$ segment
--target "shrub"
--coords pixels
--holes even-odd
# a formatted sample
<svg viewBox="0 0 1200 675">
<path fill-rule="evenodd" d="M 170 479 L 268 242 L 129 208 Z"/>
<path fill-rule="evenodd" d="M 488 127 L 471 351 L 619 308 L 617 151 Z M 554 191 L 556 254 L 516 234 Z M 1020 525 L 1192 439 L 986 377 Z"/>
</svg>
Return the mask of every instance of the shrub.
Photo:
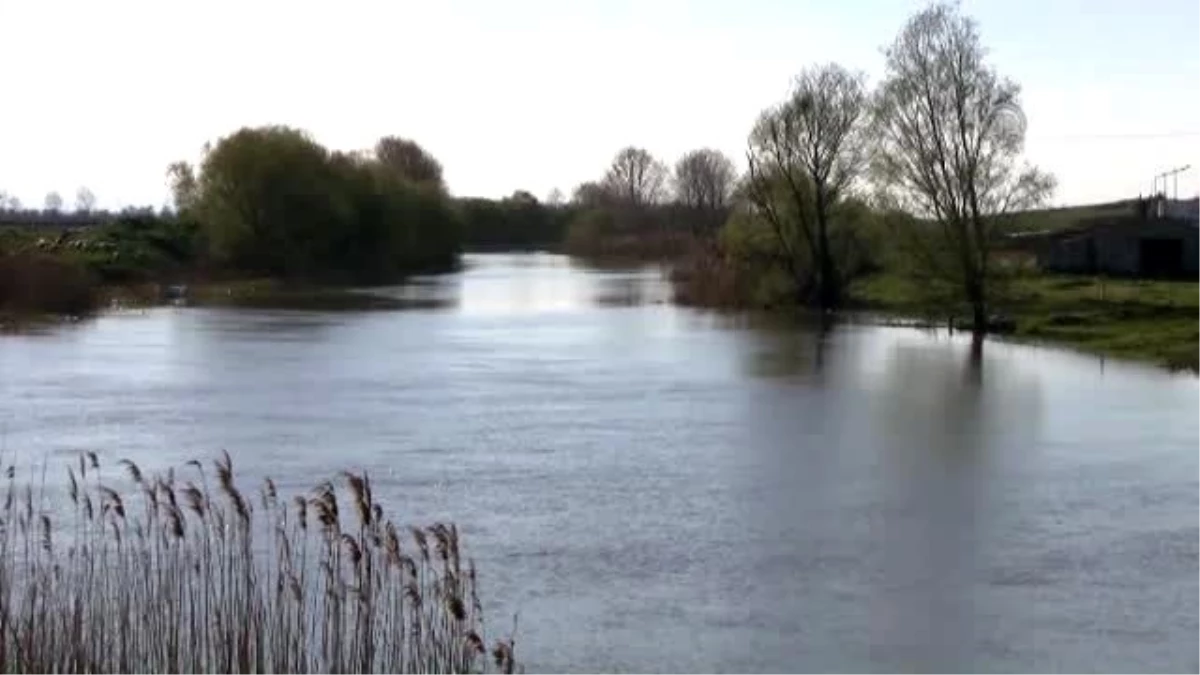
<svg viewBox="0 0 1200 675">
<path fill-rule="evenodd" d="M 696 243 L 672 265 L 670 277 L 673 286 L 675 302 L 685 305 L 716 307 L 736 307 L 744 304 L 745 292 L 745 278 L 736 262 L 716 245 L 706 246 Z"/>
<path fill-rule="evenodd" d="M 404 151 L 382 158 L 356 153 L 330 152 L 297 129 L 275 126 L 242 129 L 218 141 L 202 162 L 194 190 L 187 192 L 190 213 L 202 224 L 202 232 L 214 261 L 230 268 L 282 277 L 320 280 L 344 278 L 380 281 L 412 271 L 452 265 L 461 247 L 462 225 L 438 181 L 412 179 L 413 169 L 428 173 L 435 165 L 412 167 L 406 153 L 420 149 L 410 143 L 383 143 L 380 148 Z M 421 162 L 436 160 L 421 154 Z"/>
<path fill-rule="evenodd" d="M 14 253 L 0 253 L 0 311 L 18 314 L 33 314 L 46 313 L 78 316 L 89 313 L 95 306 L 98 298 L 95 280 L 83 264 L 64 256 L 28 250 Z"/>
<path fill-rule="evenodd" d="M 676 291 L 689 303 L 723 306 L 767 307 L 808 303 L 816 289 L 813 285 L 812 258 L 807 243 L 799 232 L 785 231 L 786 246 L 771 225 L 744 205 L 732 212 L 713 245 L 700 259 L 693 259 L 676 268 Z M 845 200 L 830 213 L 834 221 L 829 233 L 830 249 L 838 279 L 838 286 L 844 288 L 856 279 L 882 269 L 885 232 L 880 216 L 857 200 Z"/>
<path fill-rule="evenodd" d="M 200 256 L 201 243 L 199 228 L 193 220 L 174 215 L 128 214 L 71 243 L 78 255 L 102 281 L 120 283 L 146 281 L 181 272 L 194 267 Z"/>
<path fill-rule="evenodd" d="M 578 256 L 596 255 L 600 252 L 604 238 L 612 232 L 612 217 L 606 210 L 592 209 L 577 214 L 568 224 L 564 240 L 564 248 L 567 253 Z"/>
<path fill-rule="evenodd" d="M 664 218 L 665 210 L 639 212 L 627 209 L 595 208 L 578 213 L 569 221 L 564 241 L 564 249 L 569 255 L 601 261 L 632 262 L 664 262 L 671 261 L 687 252 L 696 236 L 689 230 L 668 221 Z"/>
</svg>

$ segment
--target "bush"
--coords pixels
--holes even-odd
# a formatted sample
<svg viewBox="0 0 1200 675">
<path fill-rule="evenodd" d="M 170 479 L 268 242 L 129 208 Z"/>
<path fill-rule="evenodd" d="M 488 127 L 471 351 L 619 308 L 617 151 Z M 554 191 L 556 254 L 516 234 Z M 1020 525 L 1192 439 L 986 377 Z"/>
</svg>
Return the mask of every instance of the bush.
<svg viewBox="0 0 1200 675">
<path fill-rule="evenodd" d="M 192 219 L 171 215 L 136 214 L 122 216 L 113 222 L 100 227 L 94 232 L 67 245 L 103 282 L 114 283 L 140 282 L 181 273 L 194 266 L 200 259 L 201 239 L 198 225 Z"/>
<path fill-rule="evenodd" d="M 721 306 L 766 307 L 805 304 L 814 289 L 799 282 L 810 275 L 812 261 L 808 246 L 798 233 L 789 233 L 794 239 L 785 247 L 772 227 L 746 207 L 734 210 L 712 245 L 707 250 L 693 251 L 674 267 L 673 276 L 677 297 L 691 304 Z M 887 235 L 880 216 L 860 202 L 849 201 L 839 205 L 829 232 L 829 242 L 842 287 L 881 268 Z"/>
<path fill-rule="evenodd" d="M 193 214 L 202 224 L 202 231 L 215 262 L 240 270 L 290 278 L 383 281 L 407 272 L 452 265 L 461 249 L 462 226 L 438 182 L 414 181 L 402 167 L 360 154 L 330 153 L 299 130 L 283 127 L 244 129 L 220 140 L 202 163 L 194 194 L 188 193 Z"/>
<path fill-rule="evenodd" d="M 674 299 L 678 304 L 711 307 L 736 307 L 742 305 L 746 296 L 744 286 L 746 277 L 735 260 L 716 245 L 705 245 L 697 242 L 672 265 L 670 277 L 674 292 Z"/>
<path fill-rule="evenodd" d="M 578 213 L 569 222 L 564 240 L 564 250 L 570 255 L 602 261 L 631 262 L 669 262 L 687 253 L 696 237 L 691 231 L 666 219 L 670 212 L 665 209 L 639 211 L 627 209 L 595 208 Z"/>
<path fill-rule="evenodd" d="M 613 226 L 613 221 L 610 213 L 604 210 L 596 209 L 591 209 L 578 214 L 569 222 L 564 239 L 564 249 L 568 254 L 578 256 L 593 256 L 601 253 L 604 239 L 612 234 Z"/>
<path fill-rule="evenodd" d="M 25 251 L 14 253 L 0 253 L 0 311 L 15 314 L 57 314 L 75 316 L 85 315 L 94 309 L 98 299 L 95 280 L 84 265 L 67 257 L 34 251 Z"/>
<path fill-rule="evenodd" d="M 566 235 L 567 225 L 574 215 L 573 207 L 556 206 L 541 204 L 532 195 L 520 191 L 502 200 L 481 199 L 475 198 L 458 200 L 456 205 L 463 221 L 465 246 L 469 249 L 484 250 L 510 250 L 555 249 L 563 245 Z"/>
</svg>

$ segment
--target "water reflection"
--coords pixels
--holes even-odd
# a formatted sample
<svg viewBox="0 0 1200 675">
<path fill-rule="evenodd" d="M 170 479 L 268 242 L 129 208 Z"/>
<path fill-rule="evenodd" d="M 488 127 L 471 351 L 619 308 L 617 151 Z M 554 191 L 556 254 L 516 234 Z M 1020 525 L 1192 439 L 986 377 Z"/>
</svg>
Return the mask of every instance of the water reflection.
<svg viewBox="0 0 1200 675">
<path fill-rule="evenodd" d="M 928 343 L 894 343 L 881 384 L 879 434 L 885 441 L 881 490 L 890 506 L 879 524 L 883 542 L 882 576 L 874 594 L 876 614 L 873 631 L 873 648 L 880 659 L 914 671 L 961 671 L 978 669 L 978 643 L 988 636 L 976 634 L 976 619 L 992 612 L 975 585 L 981 564 L 981 544 L 988 540 L 992 521 L 1005 518 L 999 498 L 1007 481 L 1003 463 L 1015 458 L 992 456 L 1007 452 L 1012 444 L 1037 433 L 1038 390 L 1033 381 L 1014 373 L 1010 365 L 990 364 L 986 357 L 987 343 L 978 337 L 949 340 L 952 349 L 932 349 Z M 990 367 L 1008 370 L 1007 377 L 991 378 Z M 1005 444 L 991 441 L 1007 436 Z"/>
<path fill-rule="evenodd" d="M 833 334 L 838 328 L 833 319 L 816 315 L 802 314 L 788 317 L 757 316 L 737 324 L 744 328 L 750 328 L 759 348 L 749 353 L 748 372 L 756 376 L 771 378 L 815 378 L 820 382 L 826 369 L 837 356 L 831 352 L 834 343 Z"/>
<path fill-rule="evenodd" d="M 893 505 L 881 525 L 884 542 L 883 576 L 875 598 L 877 616 L 873 646 L 883 660 L 901 663 L 906 670 L 927 671 L 969 670 L 973 607 L 970 584 L 977 540 L 981 533 L 976 529 L 981 473 L 979 469 L 983 407 L 979 406 L 983 367 L 981 343 L 974 342 L 965 351 L 965 359 L 952 352 L 897 344 L 889 361 L 891 371 L 885 379 L 883 428 L 890 445 L 884 457 L 884 494 Z"/>
</svg>

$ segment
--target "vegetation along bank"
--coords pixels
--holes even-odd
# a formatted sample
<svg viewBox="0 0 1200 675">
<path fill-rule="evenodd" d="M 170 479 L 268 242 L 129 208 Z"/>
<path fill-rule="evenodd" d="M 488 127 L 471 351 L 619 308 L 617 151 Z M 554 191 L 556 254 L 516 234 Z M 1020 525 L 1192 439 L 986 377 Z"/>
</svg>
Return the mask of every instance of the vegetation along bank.
<svg viewBox="0 0 1200 675">
<path fill-rule="evenodd" d="M 953 5 L 936 4 L 912 16 L 887 48 L 884 77 L 870 88 L 861 73 L 835 63 L 802 68 L 784 99 L 762 111 L 748 133 L 744 173 L 721 151 L 699 147 L 669 166 L 643 147 L 623 147 L 599 178 L 579 184 L 568 197 L 556 190 L 542 200 L 522 189 L 503 199 L 453 197 L 446 188 L 440 162 L 413 140 L 386 136 L 368 151 L 329 151 L 301 130 L 279 126 L 240 129 L 208 146 L 199 164 L 175 163 L 168 170 L 175 207 L 159 212 L 135 211 L 95 218 L 58 213 L 59 199 L 40 212 L 0 210 L 0 323 L 47 314 L 80 315 L 114 301 L 155 301 L 172 285 L 187 284 L 197 302 L 337 302 L 341 286 L 395 282 L 410 274 L 454 269 L 463 250 L 557 250 L 597 263 L 658 262 L 669 266 L 679 303 L 735 309 L 814 310 L 827 314 L 855 308 L 948 321 L 963 329 L 1006 333 L 1195 370 L 1197 366 L 1197 299 L 1194 218 L 1159 199 L 1073 209 L 1039 210 L 1053 193 L 1055 178 L 1026 163 L 1022 157 L 1026 123 L 1018 85 L 989 66 L 976 23 Z M 1138 232 L 1178 233 L 1175 248 L 1138 244 Z"/>
</svg>

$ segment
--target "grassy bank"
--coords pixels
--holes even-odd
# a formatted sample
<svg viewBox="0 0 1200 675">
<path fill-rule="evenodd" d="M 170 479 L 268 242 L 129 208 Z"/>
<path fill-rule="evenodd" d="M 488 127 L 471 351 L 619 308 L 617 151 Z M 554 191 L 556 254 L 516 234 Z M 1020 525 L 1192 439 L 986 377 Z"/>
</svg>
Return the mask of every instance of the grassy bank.
<svg viewBox="0 0 1200 675">
<path fill-rule="evenodd" d="M 1200 296 L 1197 282 L 1153 281 L 1031 274 L 1012 281 L 996 304 L 996 311 L 1010 317 L 1015 322 L 1011 334 L 1016 338 L 1057 343 L 1099 354 L 1148 361 L 1173 369 L 1198 370 Z M 952 305 L 905 277 L 889 274 L 879 274 L 860 280 L 849 289 L 855 306 L 896 315 L 944 320 L 954 313 Z"/>
<path fill-rule="evenodd" d="M 91 229 L 72 231 L 12 227 L 0 228 L 0 328 L 19 329 L 25 326 L 86 317 L 103 309 L 153 306 L 169 299 L 168 289 L 179 284 L 187 287 L 187 304 L 268 308 L 324 309 L 391 309 L 422 305 L 422 301 L 387 298 L 354 290 L 356 283 L 398 282 L 412 274 L 436 273 L 456 269 L 459 260 L 406 260 L 404 269 L 394 269 L 387 276 L 373 275 L 368 279 L 335 270 L 304 274 L 265 276 L 262 272 L 215 264 L 201 253 L 197 225 L 174 217 L 138 214 L 121 217 L 111 223 Z"/>
<path fill-rule="evenodd" d="M 320 311 L 405 309 L 441 306 L 437 299 L 404 298 L 392 297 L 366 292 L 358 288 L 341 285 L 328 285 L 288 282 L 272 278 L 252 278 L 235 280 L 202 282 L 188 287 L 186 303 L 195 306 L 232 307 L 267 309 L 298 309 Z"/>
<path fill-rule="evenodd" d="M 253 309 L 289 309 L 323 311 L 349 310 L 354 311 L 399 309 L 441 306 L 438 301 L 393 297 L 367 292 L 360 288 L 342 285 L 325 285 L 308 282 L 291 282 L 271 277 L 251 277 L 217 280 L 200 280 L 185 284 L 186 289 L 179 301 L 187 306 L 208 307 L 231 307 Z M 120 309 L 150 307 L 173 301 L 167 294 L 168 285 L 157 283 L 141 283 L 104 286 L 100 290 L 101 306 Z"/>
</svg>

